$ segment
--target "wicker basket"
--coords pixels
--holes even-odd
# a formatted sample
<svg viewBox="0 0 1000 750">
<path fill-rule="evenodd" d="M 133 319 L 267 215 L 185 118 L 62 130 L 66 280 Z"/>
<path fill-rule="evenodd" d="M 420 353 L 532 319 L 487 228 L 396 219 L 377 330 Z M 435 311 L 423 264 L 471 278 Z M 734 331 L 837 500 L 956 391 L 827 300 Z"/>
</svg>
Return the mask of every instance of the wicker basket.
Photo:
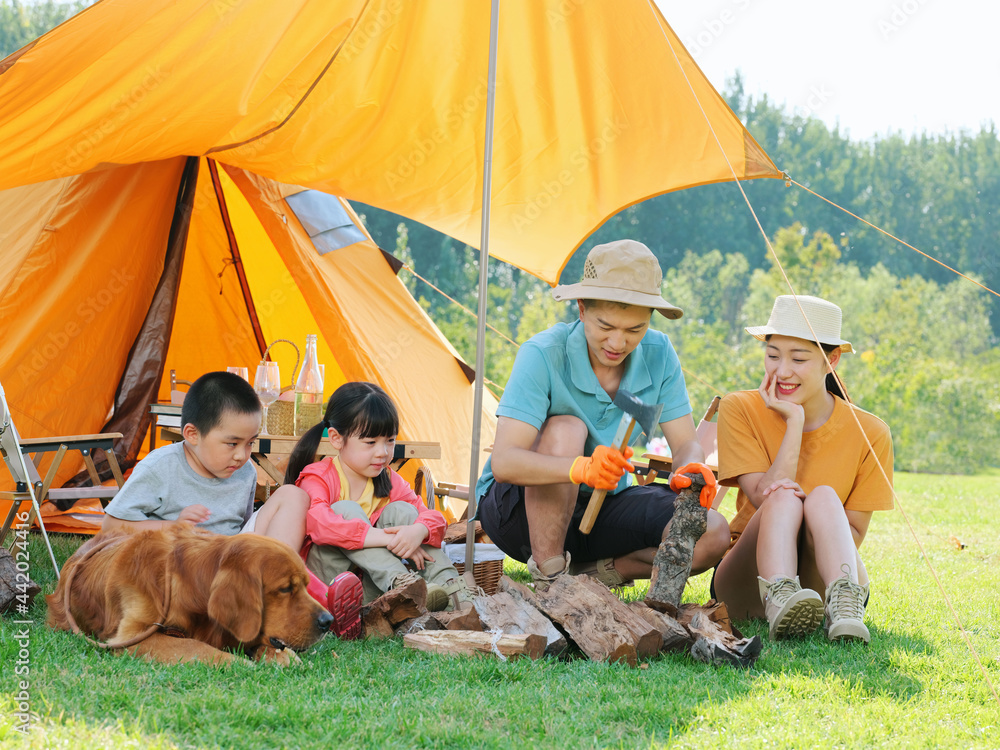
<svg viewBox="0 0 1000 750">
<path fill-rule="evenodd" d="M 268 435 L 294 435 L 294 402 L 277 400 L 268 409 L 268 415 L 266 429 Z M 282 393 L 294 389 L 295 376 L 301 359 L 300 350 L 294 342 L 286 339 L 278 339 L 269 344 L 262 358 L 266 359 L 271 348 L 278 343 L 287 343 L 295 349 L 296 355 L 296 361 L 293 368 L 289 385 L 281 388 Z"/>
<path fill-rule="evenodd" d="M 503 574 L 503 560 L 493 560 L 474 564 L 473 574 L 477 585 L 484 590 L 486 595 L 491 595 L 496 593 L 500 579 Z M 463 574 L 465 568 L 464 564 L 454 563 L 454 566 L 459 574 Z"/>
<path fill-rule="evenodd" d="M 503 573 L 503 559 L 478 562 L 474 564 L 473 575 L 476 583 L 488 596 L 496 593 L 499 581 Z M 443 539 L 446 544 L 465 544 L 467 539 L 468 522 L 463 520 L 449 525 L 446 530 Z M 489 537 L 485 534 L 479 521 L 474 521 L 474 542 L 491 544 Z M 464 563 L 453 562 L 452 563 L 459 574 L 463 574 L 465 569 Z"/>
</svg>

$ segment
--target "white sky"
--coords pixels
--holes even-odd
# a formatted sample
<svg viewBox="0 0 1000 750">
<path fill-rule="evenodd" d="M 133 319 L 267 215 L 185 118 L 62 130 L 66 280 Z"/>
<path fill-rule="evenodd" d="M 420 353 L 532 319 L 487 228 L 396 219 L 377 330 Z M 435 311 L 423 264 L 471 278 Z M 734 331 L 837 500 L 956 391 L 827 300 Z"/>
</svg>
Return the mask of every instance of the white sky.
<svg viewBox="0 0 1000 750">
<path fill-rule="evenodd" d="M 995 0 L 727 0 L 655 0 L 664 15 L 712 83 L 721 91 L 727 78 L 740 68 L 746 93 L 756 96 L 766 93 L 772 102 L 795 114 L 815 116 L 858 141 L 900 130 L 906 136 L 925 131 L 932 134 L 965 130 L 976 132 L 991 121 L 1000 123 L 1000 3 Z"/>
</svg>

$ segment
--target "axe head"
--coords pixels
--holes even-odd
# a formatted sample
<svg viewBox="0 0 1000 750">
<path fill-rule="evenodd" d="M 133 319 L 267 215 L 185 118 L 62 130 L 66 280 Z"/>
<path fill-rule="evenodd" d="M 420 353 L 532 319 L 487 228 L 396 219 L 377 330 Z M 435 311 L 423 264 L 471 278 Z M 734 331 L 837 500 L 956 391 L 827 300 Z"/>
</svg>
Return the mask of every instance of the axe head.
<svg viewBox="0 0 1000 750">
<path fill-rule="evenodd" d="M 619 389 L 613 400 L 614 405 L 618 407 L 635 420 L 649 439 L 652 435 L 662 410 L 662 404 L 648 404 L 641 401 L 631 393 L 623 389 Z"/>
</svg>

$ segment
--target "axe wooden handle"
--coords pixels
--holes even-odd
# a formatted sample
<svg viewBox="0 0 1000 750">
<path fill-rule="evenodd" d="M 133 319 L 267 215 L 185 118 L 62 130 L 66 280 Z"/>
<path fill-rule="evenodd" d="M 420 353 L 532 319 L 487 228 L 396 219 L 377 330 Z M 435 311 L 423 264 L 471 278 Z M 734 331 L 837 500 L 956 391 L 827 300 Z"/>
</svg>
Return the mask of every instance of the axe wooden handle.
<svg viewBox="0 0 1000 750">
<path fill-rule="evenodd" d="M 580 524 L 580 531 L 585 534 L 589 534 L 592 529 L 603 503 L 608 490 L 596 489 L 591 496 Z M 623 439 L 617 447 L 619 452 L 623 452 L 628 445 L 631 434 L 636 422 L 635 418 L 631 419 Z"/>
</svg>

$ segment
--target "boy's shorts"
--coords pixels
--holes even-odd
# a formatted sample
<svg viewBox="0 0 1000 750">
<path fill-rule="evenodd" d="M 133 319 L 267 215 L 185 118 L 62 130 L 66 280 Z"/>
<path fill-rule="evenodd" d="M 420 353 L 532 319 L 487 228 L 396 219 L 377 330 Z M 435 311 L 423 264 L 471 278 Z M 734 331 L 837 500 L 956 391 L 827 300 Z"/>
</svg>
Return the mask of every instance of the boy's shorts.
<svg viewBox="0 0 1000 750">
<path fill-rule="evenodd" d="M 255 533 L 255 527 L 259 509 L 255 509 L 252 514 L 249 520 L 243 526 L 238 533 L 240 534 L 249 533 Z"/>
<path fill-rule="evenodd" d="M 591 496 L 591 492 L 579 492 L 575 509 L 567 532 L 564 548 L 577 563 L 617 557 L 642 549 L 659 547 L 665 527 L 672 517 L 676 495 L 666 484 L 654 483 L 644 486 L 633 486 L 606 498 L 590 534 L 580 533 L 579 526 Z M 510 557 L 525 563 L 531 554 L 529 531 L 525 508 L 523 487 L 494 481 L 480 500 L 477 515 L 486 533 L 494 543 Z"/>
</svg>

